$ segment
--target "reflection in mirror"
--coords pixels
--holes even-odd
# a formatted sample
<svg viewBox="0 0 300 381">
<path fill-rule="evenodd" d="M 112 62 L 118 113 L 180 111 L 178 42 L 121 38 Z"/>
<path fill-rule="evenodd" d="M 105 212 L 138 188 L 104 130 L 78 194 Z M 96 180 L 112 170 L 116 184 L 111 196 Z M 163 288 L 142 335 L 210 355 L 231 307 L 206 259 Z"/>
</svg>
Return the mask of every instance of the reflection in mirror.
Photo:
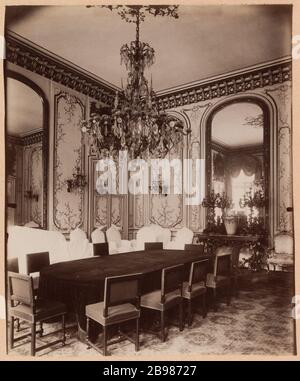
<svg viewBox="0 0 300 381">
<path fill-rule="evenodd" d="M 6 162 L 7 184 L 7 225 L 24 225 L 34 227 L 43 227 L 43 199 L 44 195 L 43 172 L 43 105 L 42 100 L 38 94 L 31 88 L 25 84 L 13 78 L 8 77 L 6 85 Z"/>
<path fill-rule="evenodd" d="M 262 108 L 255 103 L 245 102 L 239 102 L 228 105 L 215 113 L 211 121 L 210 162 L 211 184 L 208 197 L 205 201 L 211 205 L 208 215 L 208 226 L 221 233 L 234 234 L 252 234 L 261 233 L 265 226 L 265 183 L 264 116 Z"/>
</svg>

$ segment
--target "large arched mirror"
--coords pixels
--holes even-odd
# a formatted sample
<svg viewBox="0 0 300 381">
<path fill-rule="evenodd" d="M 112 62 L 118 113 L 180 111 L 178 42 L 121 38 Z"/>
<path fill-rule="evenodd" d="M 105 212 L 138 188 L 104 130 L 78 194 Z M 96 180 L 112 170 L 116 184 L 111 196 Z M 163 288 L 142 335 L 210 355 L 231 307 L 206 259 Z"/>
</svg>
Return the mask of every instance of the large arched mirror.
<svg viewBox="0 0 300 381">
<path fill-rule="evenodd" d="M 6 79 L 6 180 L 7 184 L 6 197 L 7 226 L 14 225 L 26 226 L 47 229 L 47 180 L 48 148 L 48 105 L 43 93 L 37 85 L 26 78 L 14 72 L 8 72 Z"/>
<path fill-rule="evenodd" d="M 251 99 L 241 100 L 241 101 L 228 103 L 215 111 L 209 119 L 207 129 L 207 192 L 204 204 L 207 208 L 207 227 L 208 231 L 224 234 L 262 234 L 269 230 L 268 213 L 268 194 L 269 160 L 268 115 L 261 104 Z"/>
</svg>

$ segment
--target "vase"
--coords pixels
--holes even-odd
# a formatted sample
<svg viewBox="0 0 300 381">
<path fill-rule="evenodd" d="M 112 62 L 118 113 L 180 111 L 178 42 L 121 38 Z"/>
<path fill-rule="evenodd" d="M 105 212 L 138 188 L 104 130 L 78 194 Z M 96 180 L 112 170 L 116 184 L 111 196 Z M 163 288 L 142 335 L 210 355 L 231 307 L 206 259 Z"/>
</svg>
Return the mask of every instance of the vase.
<svg viewBox="0 0 300 381">
<path fill-rule="evenodd" d="M 238 220 L 236 216 L 228 216 L 224 217 L 224 223 L 227 234 L 228 235 L 233 235 L 236 233 L 238 225 Z"/>
</svg>

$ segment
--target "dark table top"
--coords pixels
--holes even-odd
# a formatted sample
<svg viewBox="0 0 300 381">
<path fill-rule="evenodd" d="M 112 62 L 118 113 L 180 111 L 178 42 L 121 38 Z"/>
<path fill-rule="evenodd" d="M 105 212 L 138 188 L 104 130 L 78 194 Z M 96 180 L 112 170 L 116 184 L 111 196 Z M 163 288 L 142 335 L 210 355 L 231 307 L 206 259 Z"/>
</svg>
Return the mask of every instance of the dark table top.
<svg viewBox="0 0 300 381">
<path fill-rule="evenodd" d="M 203 258 L 208 258 L 204 255 L 200 256 L 198 252 L 179 250 L 155 250 L 151 251 L 139 251 L 119 254 L 106 256 L 99 256 L 77 260 L 53 264 L 41 270 L 40 275 L 41 282 L 45 277 L 78 284 L 84 284 L 99 283 L 104 281 L 106 277 L 134 273 L 140 273 L 145 274 L 153 272 L 172 265 L 189 263 Z"/>
<path fill-rule="evenodd" d="M 142 291 L 149 292 L 160 287 L 161 271 L 163 268 L 179 264 L 186 264 L 186 271 L 188 274 L 189 268 L 189 263 L 202 259 L 208 258 L 204 255 L 200 255 L 198 251 L 170 250 L 155 250 L 151 251 L 141 251 L 104 256 L 98 256 L 77 260 L 64 262 L 53 264 L 41 270 L 39 282 L 39 297 L 62 302 L 67 306 L 69 312 L 75 312 L 78 320 L 79 331 L 83 331 L 85 326 L 85 305 L 102 301 L 104 296 L 104 282 L 106 277 L 136 273 L 142 273 Z"/>
</svg>

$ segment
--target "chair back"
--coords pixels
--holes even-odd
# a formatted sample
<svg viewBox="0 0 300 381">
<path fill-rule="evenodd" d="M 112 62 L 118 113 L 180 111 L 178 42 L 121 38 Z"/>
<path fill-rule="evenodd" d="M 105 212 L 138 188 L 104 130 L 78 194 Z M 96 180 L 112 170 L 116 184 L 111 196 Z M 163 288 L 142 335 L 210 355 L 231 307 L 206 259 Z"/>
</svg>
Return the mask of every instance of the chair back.
<svg viewBox="0 0 300 381">
<path fill-rule="evenodd" d="M 199 255 L 203 255 L 204 251 L 204 245 L 198 244 L 185 244 L 185 250 L 188 251 L 198 251 L 199 253 Z"/>
<path fill-rule="evenodd" d="M 162 250 L 163 248 L 163 242 L 146 242 L 144 243 L 145 251 L 159 250 Z"/>
<path fill-rule="evenodd" d="M 36 272 L 40 272 L 41 269 L 50 265 L 50 263 L 49 252 L 42 252 L 38 253 L 26 254 L 27 266 L 27 273 L 28 275 Z"/>
<path fill-rule="evenodd" d="M 96 256 L 105 256 L 109 255 L 109 247 L 107 242 L 103 242 L 105 243 L 94 243 L 93 246 L 93 255 Z"/>
<path fill-rule="evenodd" d="M 161 303 L 165 303 L 165 296 L 169 293 L 173 291 L 179 290 L 182 296 L 182 286 L 184 275 L 184 264 L 179 264 L 181 265 L 177 265 L 165 268 L 162 270 L 161 291 Z"/>
<path fill-rule="evenodd" d="M 10 303 L 11 301 L 11 307 L 13 302 L 17 302 L 28 305 L 33 308 L 34 306 L 33 282 L 31 277 L 27 275 L 20 274 L 13 272 L 8 272 L 9 295 Z"/>
<path fill-rule="evenodd" d="M 123 275 L 121 276 L 108 277 L 105 279 L 104 300 L 104 317 L 107 317 L 108 313 L 108 308 L 112 306 L 130 302 L 134 302 L 137 308 L 140 309 L 140 281 L 141 273 L 136 273 L 134 274 Z"/>
<path fill-rule="evenodd" d="M 203 259 L 203 260 L 192 262 L 190 270 L 189 279 L 189 290 L 191 293 L 193 285 L 194 284 L 196 284 L 200 282 L 206 282 L 207 273 L 209 272 L 209 259 Z"/>
<path fill-rule="evenodd" d="M 7 271 L 12 272 L 19 273 L 19 265 L 18 258 L 8 258 L 7 261 Z"/>
<path fill-rule="evenodd" d="M 214 275 L 216 276 L 217 275 L 229 276 L 231 274 L 232 266 L 232 254 L 223 254 L 225 255 L 216 256 L 215 261 Z"/>
</svg>

